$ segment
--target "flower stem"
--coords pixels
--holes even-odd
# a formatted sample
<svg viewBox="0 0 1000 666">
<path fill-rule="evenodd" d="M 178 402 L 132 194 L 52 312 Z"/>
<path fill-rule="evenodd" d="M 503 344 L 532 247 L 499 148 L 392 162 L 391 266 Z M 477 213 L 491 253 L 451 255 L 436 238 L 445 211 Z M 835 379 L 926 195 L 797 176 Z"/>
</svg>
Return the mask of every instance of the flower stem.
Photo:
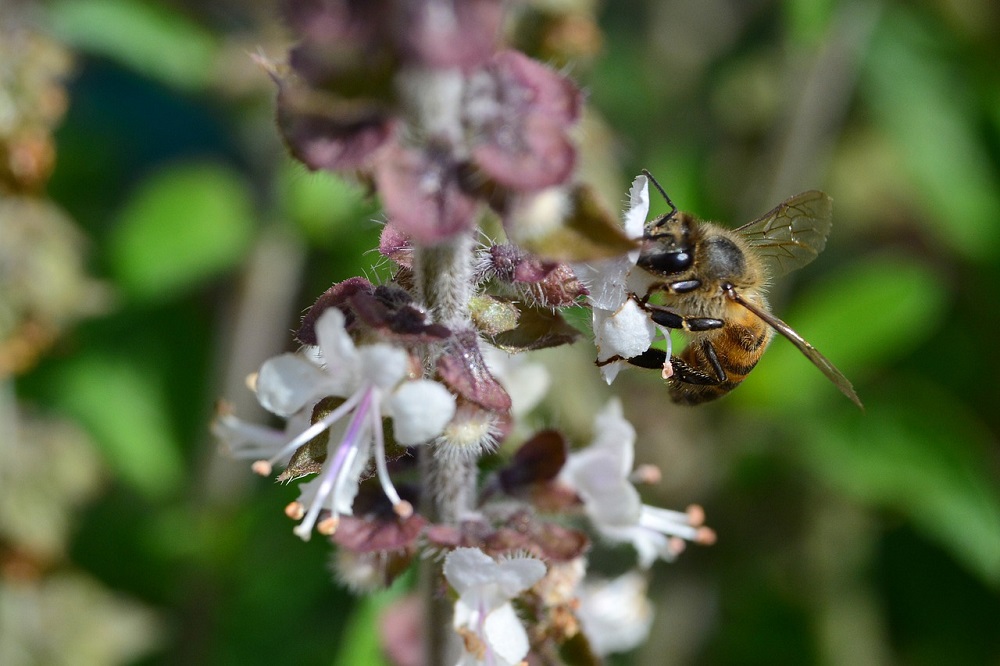
<svg viewBox="0 0 1000 666">
<path fill-rule="evenodd" d="M 468 302 L 473 293 L 474 236 L 470 233 L 455 235 L 450 239 L 430 247 L 419 247 L 414 250 L 414 268 L 419 296 L 427 307 L 433 320 L 451 328 L 466 328 L 470 326 Z"/>
<path fill-rule="evenodd" d="M 423 247 L 415 249 L 414 268 L 418 295 L 434 321 L 449 327 L 453 332 L 471 328 L 467 305 L 473 292 L 473 257 L 474 238 L 470 232 L 431 247 Z M 421 486 L 424 491 L 422 513 L 433 523 L 456 524 L 462 515 L 473 509 L 476 490 L 477 466 L 475 460 L 446 455 L 435 448 L 424 448 L 429 455 L 421 455 Z M 429 558 L 420 565 L 421 593 L 424 603 L 425 664 L 454 663 L 457 652 L 456 634 L 452 630 L 452 605 L 440 594 L 441 564 Z M 430 349 L 426 358 L 427 368 L 433 369 L 441 349 Z"/>
</svg>

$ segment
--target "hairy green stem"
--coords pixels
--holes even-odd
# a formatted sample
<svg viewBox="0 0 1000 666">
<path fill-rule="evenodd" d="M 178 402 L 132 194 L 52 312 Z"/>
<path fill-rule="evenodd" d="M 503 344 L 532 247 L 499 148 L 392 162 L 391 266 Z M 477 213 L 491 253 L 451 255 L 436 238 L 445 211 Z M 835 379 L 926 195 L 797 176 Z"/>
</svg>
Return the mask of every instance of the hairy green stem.
<svg viewBox="0 0 1000 666">
<path fill-rule="evenodd" d="M 473 292 L 473 249 L 474 237 L 470 234 L 463 234 L 440 244 L 415 250 L 414 267 L 418 295 L 434 321 L 457 331 L 472 327 L 468 313 L 468 302 Z M 462 515 L 473 509 L 476 491 L 477 468 L 475 460 L 446 455 L 436 448 L 428 448 L 421 457 L 422 513 L 434 523 L 456 524 Z M 420 575 L 424 610 L 425 664 L 454 663 L 457 658 L 456 634 L 452 630 L 452 605 L 440 592 L 441 570 L 440 562 L 428 559 L 422 563 Z M 427 360 L 428 368 L 433 368 L 440 350 L 430 350 Z"/>
</svg>

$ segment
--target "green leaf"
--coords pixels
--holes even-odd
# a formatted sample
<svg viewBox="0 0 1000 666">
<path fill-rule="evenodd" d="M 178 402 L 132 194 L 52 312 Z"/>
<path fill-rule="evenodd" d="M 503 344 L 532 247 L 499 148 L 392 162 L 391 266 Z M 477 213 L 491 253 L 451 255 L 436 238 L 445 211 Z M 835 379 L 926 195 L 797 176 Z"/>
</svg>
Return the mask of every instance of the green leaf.
<svg viewBox="0 0 1000 666">
<path fill-rule="evenodd" d="M 153 3 L 134 0 L 63 0 L 50 5 L 48 16 L 52 29 L 60 39 L 79 50 L 104 55 L 150 77 L 184 89 L 201 89 L 209 82 L 219 45 L 209 31 L 183 17 L 179 12 L 169 10 Z"/>
<path fill-rule="evenodd" d="M 251 240 L 254 218 L 248 187 L 236 173 L 220 165 L 198 163 L 168 167 L 143 182 L 118 215 L 118 227 L 111 239 L 111 255 L 116 274 L 126 292 L 138 299 L 155 299 L 170 296 L 231 267 L 241 259 Z"/>
<path fill-rule="evenodd" d="M 995 186 L 997 174 L 975 124 L 978 114 L 963 71 L 940 54 L 948 52 L 947 36 L 933 27 L 921 25 L 902 9 L 887 13 L 875 38 L 862 81 L 864 94 L 875 112 L 875 118 L 895 144 L 925 209 L 934 212 L 920 217 L 929 224 L 927 230 L 944 244 L 972 258 L 989 259 L 1000 245 L 1000 194 Z"/>
<path fill-rule="evenodd" d="M 183 466 L 178 444 L 170 427 L 165 398 L 150 373 L 125 360 L 90 354 L 62 363 L 53 383 L 55 404 L 78 419 L 92 434 L 98 447 L 119 478 L 143 494 L 152 497 L 161 497 L 176 489 L 182 480 Z"/>
<path fill-rule="evenodd" d="M 934 332 L 936 319 L 944 309 L 947 292 L 938 274 L 915 260 L 885 256 L 851 266 L 832 276 L 824 283 L 812 284 L 792 307 L 775 313 L 818 349 L 855 384 L 878 367 L 904 356 Z M 837 398 L 839 391 L 790 343 L 777 334 L 757 367 L 734 394 L 738 401 L 756 406 L 801 405 L 827 398 Z M 859 394 L 863 403 L 866 397 L 863 389 Z"/>
<path fill-rule="evenodd" d="M 817 475 L 843 492 L 868 505 L 898 511 L 929 536 L 937 540 L 959 560 L 983 578 L 995 584 L 1000 582 L 1000 492 L 986 453 L 995 445 L 985 427 L 955 400 L 925 380 L 911 379 L 904 386 L 872 396 L 865 415 L 847 413 L 839 419 L 823 418 L 801 428 L 808 460 Z"/>
</svg>

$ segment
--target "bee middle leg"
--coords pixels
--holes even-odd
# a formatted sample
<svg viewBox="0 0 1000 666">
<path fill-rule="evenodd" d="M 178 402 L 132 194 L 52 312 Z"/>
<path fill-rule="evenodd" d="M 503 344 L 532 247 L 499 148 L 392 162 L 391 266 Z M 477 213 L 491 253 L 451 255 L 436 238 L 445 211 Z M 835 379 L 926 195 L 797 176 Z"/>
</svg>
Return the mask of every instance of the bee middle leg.
<svg viewBox="0 0 1000 666">
<path fill-rule="evenodd" d="M 649 314 L 653 322 L 668 328 L 696 332 L 712 330 L 722 328 L 725 323 L 722 319 L 703 317 L 693 317 L 682 314 L 673 308 L 646 303 L 643 307 Z"/>
</svg>

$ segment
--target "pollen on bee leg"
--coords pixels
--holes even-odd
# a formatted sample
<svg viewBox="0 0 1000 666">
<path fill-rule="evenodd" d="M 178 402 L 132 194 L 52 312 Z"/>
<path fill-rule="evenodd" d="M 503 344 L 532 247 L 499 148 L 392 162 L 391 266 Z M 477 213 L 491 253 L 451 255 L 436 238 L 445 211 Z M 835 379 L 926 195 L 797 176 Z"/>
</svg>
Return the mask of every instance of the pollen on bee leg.
<svg viewBox="0 0 1000 666">
<path fill-rule="evenodd" d="M 286 505 L 284 512 L 286 516 L 295 521 L 301 520 L 305 514 L 305 508 L 303 504 L 297 500 Z"/>
<path fill-rule="evenodd" d="M 269 476 L 272 472 L 273 468 L 270 462 L 266 460 L 259 460 L 252 463 L 251 469 L 253 472 L 261 476 Z"/>
</svg>

